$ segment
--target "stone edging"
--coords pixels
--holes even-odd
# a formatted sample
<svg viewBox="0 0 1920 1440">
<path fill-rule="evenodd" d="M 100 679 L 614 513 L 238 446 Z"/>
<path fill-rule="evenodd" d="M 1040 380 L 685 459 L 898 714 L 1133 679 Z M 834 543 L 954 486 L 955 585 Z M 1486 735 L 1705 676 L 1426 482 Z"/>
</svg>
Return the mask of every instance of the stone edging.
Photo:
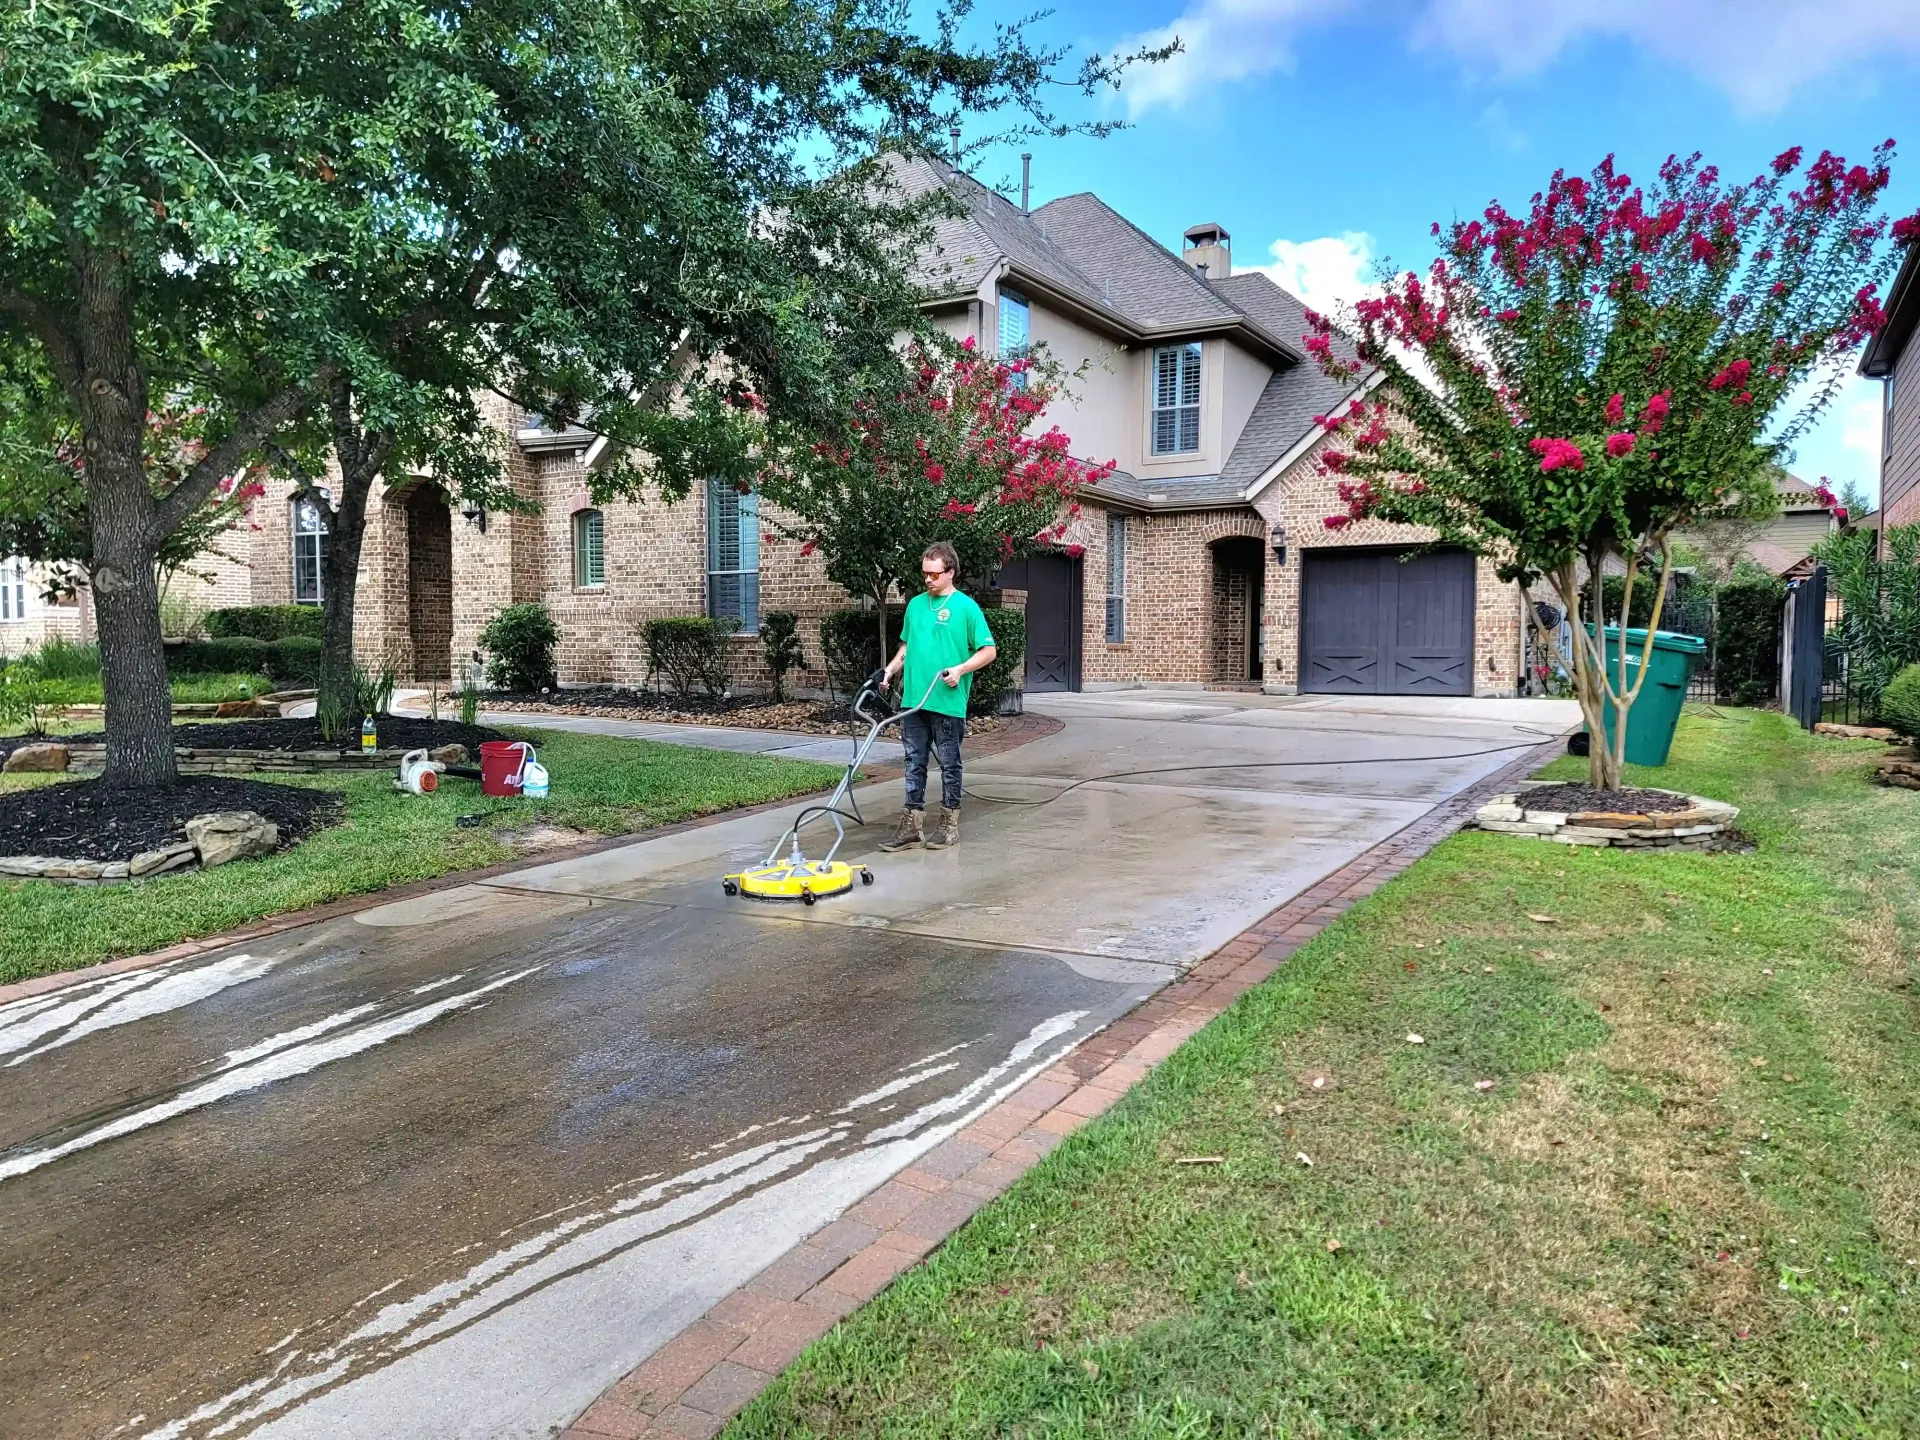
<svg viewBox="0 0 1920 1440">
<path fill-rule="evenodd" d="M 536 857 L 517 856 L 490 866 L 452 872 L 415 883 L 337 899 L 267 917 L 213 937 L 185 940 L 159 950 L 0 984 L 0 1003 L 7 1003 L 103 976 L 136 970 L 254 942 L 293 929 L 507 875 L 529 867 L 585 857 L 749 816 L 784 809 L 806 797 L 795 795 L 750 806 L 736 807 L 670 824 L 543 851 Z M 1064 725 L 1058 718 L 1027 713 L 1003 728 L 965 743 L 964 756 L 971 760 L 999 754 L 1058 732 Z M 900 778 L 904 768 L 896 762 L 868 767 L 862 774 L 868 783 Z"/>
<path fill-rule="evenodd" d="M 1682 792 L 1659 790 L 1655 793 L 1677 795 L 1690 802 L 1687 810 L 1659 812 L 1563 812 L 1532 808 L 1524 804 L 1528 786 L 1492 798 L 1475 812 L 1472 822 L 1480 830 L 1534 837 L 1556 843 L 1596 847 L 1635 848 L 1705 847 L 1730 830 L 1739 810 L 1730 804 Z"/>
<path fill-rule="evenodd" d="M 1066 1136 L 1108 1108 L 1188 1039 L 1349 909 L 1470 821 L 1473 811 L 1561 753 L 1564 742 L 1557 738 L 1533 749 L 1356 858 L 1253 925 L 1127 1015 L 1085 1040 L 1063 1060 L 902 1171 L 729 1295 L 609 1389 L 565 1430 L 558 1440 L 703 1440 L 716 1434 L 814 1340 L 887 1286 L 1017 1180 Z"/>
</svg>

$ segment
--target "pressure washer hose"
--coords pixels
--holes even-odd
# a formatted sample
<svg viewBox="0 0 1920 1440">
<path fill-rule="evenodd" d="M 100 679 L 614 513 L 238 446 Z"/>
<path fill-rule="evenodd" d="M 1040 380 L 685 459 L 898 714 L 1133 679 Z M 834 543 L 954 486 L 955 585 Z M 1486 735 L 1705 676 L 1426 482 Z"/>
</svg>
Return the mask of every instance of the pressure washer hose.
<svg viewBox="0 0 1920 1440">
<path fill-rule="evenodd" d="M 1052 795 L 1037 800 L 1011 797 L 984 795 L 963 786 L 963 794 L 984 802 L 1020 806 L 1037 806 L 1050 803 L 1083 786 L 1103 781 L 1201 771 L 1280 768 L 1387 763 L 1411 763 L 1458 758 L 1470 758 L 1535 748 L 1539 741 L 1437 755 L 1368 757 L 1336 760 L 1301 760 L 1258 762 L 1235 762 L 1158 767 L 1091 776 L 1070 783 Z M 1526 727 L 1516 727 L 1552 740 L 1560 737 Z"/>
</svg>

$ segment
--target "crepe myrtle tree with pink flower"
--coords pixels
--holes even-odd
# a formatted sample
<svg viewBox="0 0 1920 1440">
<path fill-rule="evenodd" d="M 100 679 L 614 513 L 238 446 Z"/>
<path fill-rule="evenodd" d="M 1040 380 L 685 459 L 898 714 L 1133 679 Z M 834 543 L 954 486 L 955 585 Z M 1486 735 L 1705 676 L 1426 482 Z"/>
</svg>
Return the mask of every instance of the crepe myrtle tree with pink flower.
<svg viewBox="0 0 1920 1440">
<path fill-rule="evenodd" d="M 826 434 L 762 426 L 754 441 L 752 484 L 771 505 L 764 521 L 776 536 L 822 554 L 828 577 L 850 593 L 874 600 L 886 653 L 885 606 L 894 593 L 909 597 L 919 591 L 922 552 L 931 542 L 946 541 L 957 551 L 963 583 L 973 589 L 1006 560 L 1061 543 L 1079 510 L 1078 491 L 1113 471 L 1114 463 L 1094 464 L 1073 456 L 1069 438 L 1058 426 L 1040 427 L 1067 378 L 1058 367 L 1036 356 L 1005 360 L 978 355 L 970 338 L 957 346 L 915 345 L 904 356 L 904 370 L 866 392 Z"/>
<path fill-rule="evenodd" d="M 1627 717 L 1643 683 L 1674 560 L 1672 535 L 1693 521 L 1766 512 L 1778 502 L 1763 477 L 1831 401 L 1850 369 L 1849 354 L 1886 322 L 1876 293 L 1895 263 L 1880 202 L 1893 152 L 1890 140 L 1859 165 L 1825 152 L 1807 166 L 1796 146 L 1747 184 L 1728 184 L 1698 157 L 1668 159 L 1654 184 L 1639 187 L 1608 158 L 1585 178 L 1558 172 L 1520 215 L 1493 202 L 1480 218 L 1432 229 L 1442 247 L 1424 279 L 1408 272 L 1344 316 L 1353 341 L 1314 314 L 1305 344 L 1328 374 L 1358 382 L 1371 365 L 1375 383 L 1320 423 L 1335 437 L 1320 459 L 1346 508 L 1324 522 L 1335 530 L 1366 517 L 1421 526 L 1494 562 L 1502 579 L 1518 582 L 1543 644 L 1551 644 L 1531 598 L 1543 581 L 1566 614 L 1577 615 L 1583 585 L 1600 617 L 1604 566 L 1625 565 L 1624 615 L 1637 583 L 1658 585 L 1647 641 L 1608 665 L 1598 628 L 1575 627 L 1574 687 L 1592 736 L 1590 782 L 1605 789 L 1620 784 Z M 1609 707 L 1620 717 L 1611 744 L 1602 742 Z M 1901 237 L 1920 231 L 1920 216 L 1892 225 Z"/>
</svg>

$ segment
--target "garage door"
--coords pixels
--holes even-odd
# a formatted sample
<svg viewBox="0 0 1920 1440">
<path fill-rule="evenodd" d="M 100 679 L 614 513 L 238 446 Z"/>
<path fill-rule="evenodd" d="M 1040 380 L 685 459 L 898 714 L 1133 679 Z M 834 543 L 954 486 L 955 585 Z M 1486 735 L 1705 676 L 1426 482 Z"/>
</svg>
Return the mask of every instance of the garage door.
<svg viewBox="0 0 1920 1440">
<path fill-rule="evenodd" d="M 1407 559 L 1406 550 L 1307 550 L 1304 555 L 1301 637 L 1301 690 L 1312 693 L 1471 695 L 1473 682 L 1474 560 L 1465 550 L 1436 550 Z"/>
</svg>

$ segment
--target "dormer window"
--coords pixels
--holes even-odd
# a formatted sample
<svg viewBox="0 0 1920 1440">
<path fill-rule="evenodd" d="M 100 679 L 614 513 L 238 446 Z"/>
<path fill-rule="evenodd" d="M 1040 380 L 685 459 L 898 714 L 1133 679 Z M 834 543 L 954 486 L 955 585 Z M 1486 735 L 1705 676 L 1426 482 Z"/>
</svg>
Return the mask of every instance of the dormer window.
<svg viewBox="0 0 1920 1440">
<path fill-rule="evenodd" d="M 1202 346 L 1197 342 L 1156 347 L 1153 356 L 1153 392 L 1151 454 L 1170 455 L 1197 452 L 1200 447 L 1200 383 Z"/>
<path fill-rule="evenodd" d="M 1030 304 L 1026 298 L 1014 292 L 1003 289 L 999 292 L 998 311 L 998 352 L 1001 359 L 1008 362 L 1024 358 L 1028 355 L 1031 342 L 1030 327 L 1031 323 Z M 1012 376 L 1014 388 L 1025 388 L 1025 373 Z"/>
</svg>

